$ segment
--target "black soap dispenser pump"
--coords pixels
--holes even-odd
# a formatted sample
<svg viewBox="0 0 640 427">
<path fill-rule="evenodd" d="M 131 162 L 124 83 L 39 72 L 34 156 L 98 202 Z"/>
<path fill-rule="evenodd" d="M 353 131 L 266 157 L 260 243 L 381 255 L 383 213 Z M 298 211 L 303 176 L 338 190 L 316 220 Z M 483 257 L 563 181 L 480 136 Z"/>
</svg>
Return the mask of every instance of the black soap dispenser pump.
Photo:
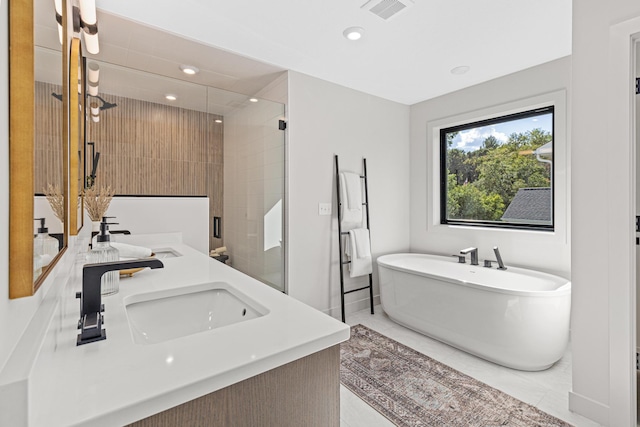
<svg viewBox="0 0 640 427">
<path fill-rule="evenodd" d="M 113 216 L 103 216 L 101 220 L 101 224 L 103 223 L 107 224 L 106 233 L 106 234 L 110 236 L 110 241 L 115 241 L 114 236 L 109 232 L 109 228 L 108 225 L 116 225 L 119 223 L 108 223 L 109 219 L 114 219 L 117 217 Z"/>
<path fill-rule="evenodd" d="M 117 223 L 106 223 L 106 217 L 103 217 L 103 220 L 100 224 L 100 232 L 96 238 L 96 241 L 93 245 L 92 249 L 87 256 L 88 263 L 98 263 L 119 261 L 119 251 L 110 244 L 110 234 L 108 233 L 109 225 L 113 225 Z M 103 274 L 101 281 L 101 295 L 112 295 L 119 291 L 119 271 L 111 271 Z"/>
<path fill-rule="evenodd" d="M 34 240 L 34 266 L 38 263 L 42 268 L 48 265 L 58 253 L 58 240 L 48 235 L 48 229 L 45 223 L 45 218 L 36 218 L 35 220 L 40 222 L 40 226 L 37 230 L 37 234 Z"/>
<path fill-rule="evenodd" d="M 97 241 L 98 236 L 102 234 L 106 234 L 106 235 L 110 236 L 110 242 L 115 241 L 114 237 L 109 231 L 109 225 L 115 225 L 119 223 L 109 223 L 107 220 L 117 218 L 113 216 L 103 216 L 99 225 L 99 231 L 92 231 L 91 237 L 92 237 L 89 247 L 90 249 L 93 248 Z M 102 232 L 102 224 L 107 224 L 106 231 Z"/>
</svg>

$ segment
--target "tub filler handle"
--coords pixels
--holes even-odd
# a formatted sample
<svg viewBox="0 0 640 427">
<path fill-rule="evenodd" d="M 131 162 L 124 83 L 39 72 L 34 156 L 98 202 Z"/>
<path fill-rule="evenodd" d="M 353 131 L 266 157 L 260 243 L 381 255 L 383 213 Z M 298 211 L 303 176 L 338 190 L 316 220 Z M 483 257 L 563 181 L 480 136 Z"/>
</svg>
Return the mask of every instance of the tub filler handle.
<svg viewBox="0 0 640 427">
<path fill-rule="evenodd" d="M 458 259 L 458 263 L 466 263 L 466 256 L 464 255 L 453 254 L 452 257 L 457 257 Z"/>
<path fill-rule="evenodd" d="M 492 268 L 492 263 L 497 262 L 498 261 L 494 260 L 485 259 L 483 262 L 483 267 L 490 268 Z"/>
<path fill-rule="evenodd" d="M 498 270 L 507 270 L 507 268 L 504 264 L 499 251 L 498 246 L 494 246 L 493 249 L 495 255 L 497 260 L 498 266 L 499 264 Z"/>
</svg>

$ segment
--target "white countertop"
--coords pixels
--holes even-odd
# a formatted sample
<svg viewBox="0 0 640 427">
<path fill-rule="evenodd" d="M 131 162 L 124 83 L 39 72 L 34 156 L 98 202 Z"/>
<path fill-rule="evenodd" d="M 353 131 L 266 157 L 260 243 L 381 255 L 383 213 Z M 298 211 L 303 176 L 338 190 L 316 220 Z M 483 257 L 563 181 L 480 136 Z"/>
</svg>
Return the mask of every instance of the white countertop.
<svg viewBox="0 0 640 427">
<path fill-rule="evenodd" d="M 102 298 L 105 306 L 104 324 L 107 334 L 107 340 L 76 346 L 79 301 L 74 293 L 81 290 L 81 260 L 60 301 L 29 379 L 29 426 L 68 426 L 77 425 L 110 426 L 127 424 L 212 392 L 339 343 L 350 338 L 348 326 L 249 277 L 185 245 L 170 242 L 155 247 L 170 247 L 181 253 L 182 257 L 163 259 L 164 269 L 146 269 L 130 278 L 121 278 L 119 294 Z M 218 281 L 227 282 L 269 310 L 265 316 L 220 328 L 151 345 L 134 344 L 122 300 L 127 296 L 154 291 Z"/>
</svg>

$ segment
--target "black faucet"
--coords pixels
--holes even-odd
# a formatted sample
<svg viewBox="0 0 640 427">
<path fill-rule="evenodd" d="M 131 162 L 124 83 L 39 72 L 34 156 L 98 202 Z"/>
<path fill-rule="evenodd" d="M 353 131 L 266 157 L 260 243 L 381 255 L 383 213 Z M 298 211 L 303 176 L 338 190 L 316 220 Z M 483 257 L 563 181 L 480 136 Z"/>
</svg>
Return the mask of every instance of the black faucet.
<svg viewBox="0 0 640 427">
<path fill-rule="evenodd" d="M 82 291 L 79 296 L 81 300 L 81 304 L 80 319 L 78 325 L 80 332 L 77 338 L 77 345 L 81 345 L 100 340 L 106 339 L 106 332 L 102 327 L 103 320 L 101 312 L 104 311 L 101 300 L 101 279 L 104 273 L 111 271 L 117 270 L 148 267 L 153 269 L 165 267 L 159 259 L 152 258 L 150 259 L 142 259 L 110 262 L 89 264 L 85 264 L 83 268 L 82 281 Z"/>
</svg>

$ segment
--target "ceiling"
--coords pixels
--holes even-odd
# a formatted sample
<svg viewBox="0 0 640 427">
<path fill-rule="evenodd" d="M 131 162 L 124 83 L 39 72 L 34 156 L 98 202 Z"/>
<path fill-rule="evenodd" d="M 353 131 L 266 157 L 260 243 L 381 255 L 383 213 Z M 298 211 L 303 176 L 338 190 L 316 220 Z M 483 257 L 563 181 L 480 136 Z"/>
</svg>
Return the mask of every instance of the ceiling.
<svg viewBox="0 0 640 427">
<path fill-rule="evenodd" d="M 283 73 L 284 69 L 177 36 L 148 26 L 143 26 L 124 18 L 102 11 L 98 12 L 100 51 L 96 56 L 85 52 L 89 63 L 96 62 L 100 67 L 99 90 L 101 96 L 114 95 L 192 110 L 203 111 L 224 116 L 231 112 L 250 104 L 249 98 L 257 94 L 271 82 Z M 37 1 L 35 7 L 36 80 L 57 84 L 61 81 L 61 46 L 59 41 L 53 1 Z M 200 72 L 194 76 L 188 76 L 179 69 L 180 64 L 196 65 Z M 177 95 L 177 101 L 167 101 L 165 94 Z"/>
<path fill-rule="evenodd" d="M 175 64 L 188 63 L 205 70 L 195 77 L 202 83 L 246 94 L 276 77 L 283 70 L 290 69 L 387 99 L 409 105 L 571 54 L 571 0 L 414 0 L 401 0 L 410 5 L 387 21 L 361 7 L 367 0 L 237 0 L 227 1 L 197 0 L 97 0 L 102 55 L 117 58 L 117 63 L 135 68 L 158 67 L 181 78 Z M 359 25 L 366 32 L 361 40 L 352 43 L 342 36 L 343 29 Z M 452 74 L 451 69 L 466 65 L 471 69 L 463 75 Z"/>
</svg>

